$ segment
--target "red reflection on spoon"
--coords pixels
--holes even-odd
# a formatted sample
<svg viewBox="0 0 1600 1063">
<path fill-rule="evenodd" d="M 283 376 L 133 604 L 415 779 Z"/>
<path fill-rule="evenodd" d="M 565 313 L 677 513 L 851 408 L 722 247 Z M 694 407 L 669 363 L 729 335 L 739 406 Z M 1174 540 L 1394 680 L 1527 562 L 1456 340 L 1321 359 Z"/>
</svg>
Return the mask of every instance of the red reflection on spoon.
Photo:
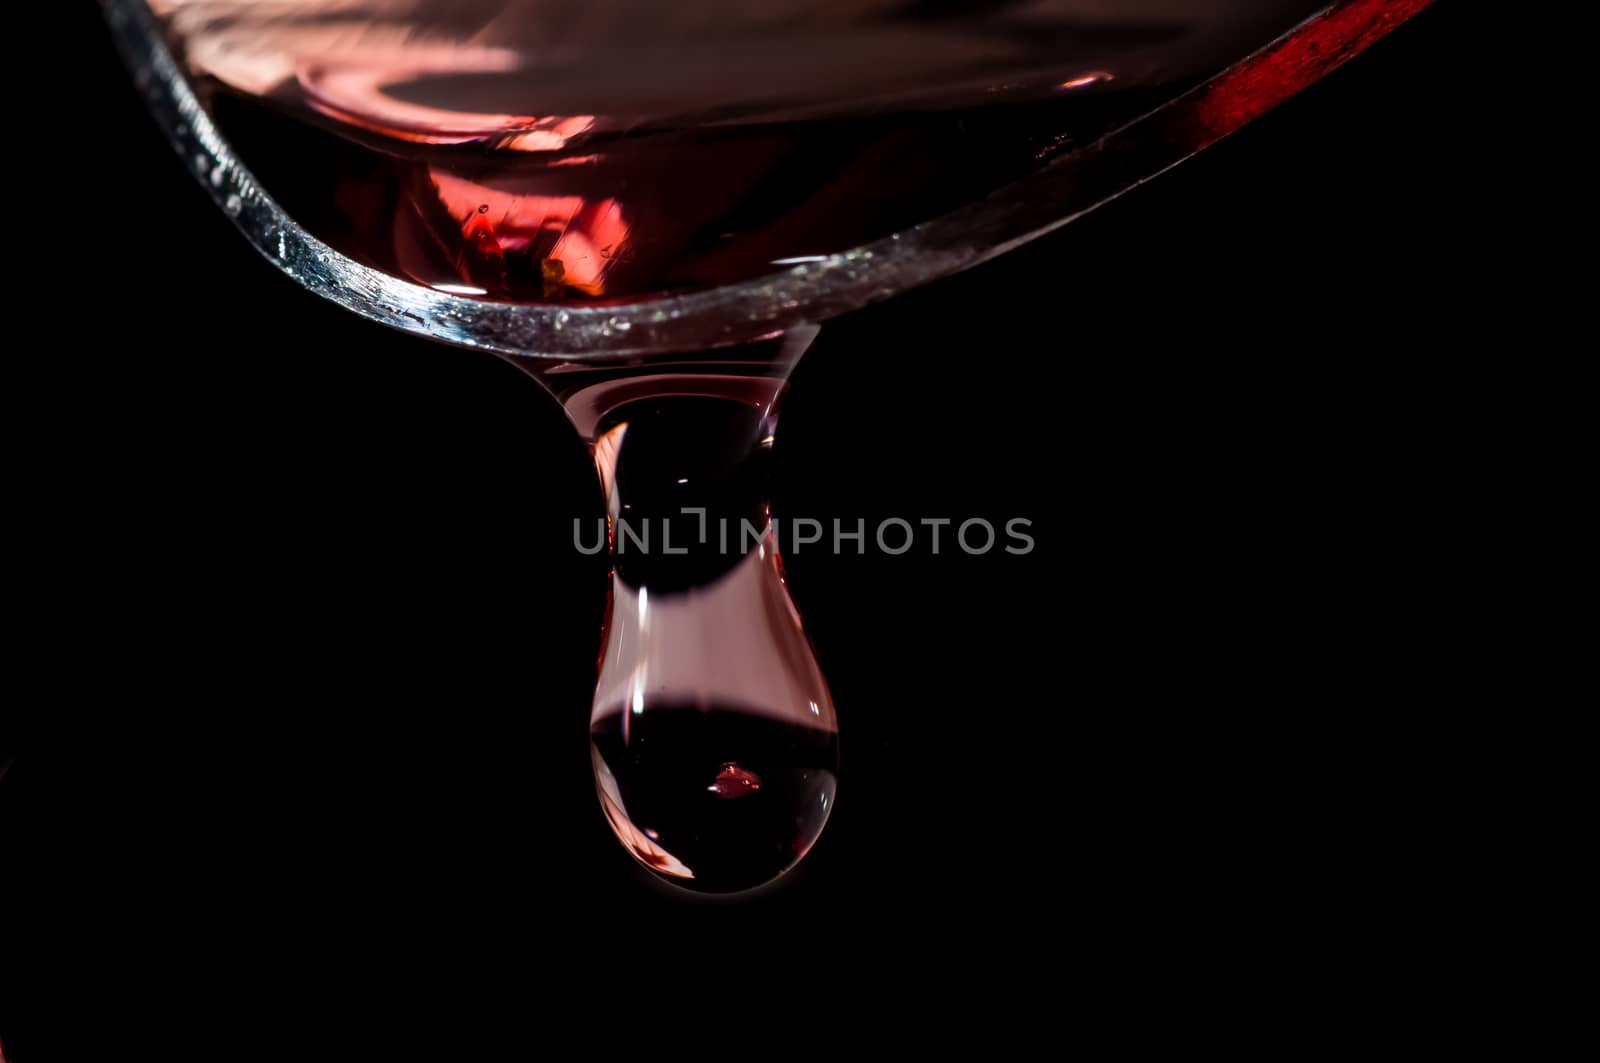
<svg viewBox="0 0 1600 1063">
<path fill-rule="evenodd" d="M 433 198 L 434 204 L 418 202 L 419 213 L 425 220 L 443 214 L 459 229 L 459 240 L 442 229 L 443 220 L 431 225 L 435 252 L 442 252 L 450 273 L 440 276 L 439 254 L 418 254 L 410 275 L 438 289 L 504 297 L 537 284 L 545 298 L 557 299 L 575 294 L 598 296 L 605 294 L 609 272 L 626 254 L 632 229 L 620 200 L 569 195 L 524 194 L 502 190 L 433 168 L 427 172 L 427 191 L 418 198 Z"/>
</svg>

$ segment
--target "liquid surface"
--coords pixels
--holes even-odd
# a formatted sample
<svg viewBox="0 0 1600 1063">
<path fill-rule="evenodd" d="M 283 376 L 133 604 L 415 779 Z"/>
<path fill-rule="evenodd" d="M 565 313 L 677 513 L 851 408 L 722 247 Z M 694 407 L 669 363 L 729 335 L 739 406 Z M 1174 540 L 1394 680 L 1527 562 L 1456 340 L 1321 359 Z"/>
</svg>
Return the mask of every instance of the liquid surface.
<svg viewBox="0 0 1600 1063">
<path fill-rule="evenodd" d="M 692 0 L 670 6 L 646 0 L 151 0 L 201 95 L 243 161 L 300 224 L 344 254 L 404 279 L 464 295 L 525 302 L 632 299 L 743 280 L 890 235 L 998 189 L 1064 149 L 1087 142 L 1263 45 L 1326 5 L 1315 0 L 894 0 Z"/>
<path fill-rule="evenodd" d="M 838 765 L 837 732 L 798 724 L 728 705 L 710 708 L 656 703 L 641 713 L 618 711 L 599 715 L 591 725 L 592 752 L 602 806 L 614 830 L 637 860 L 667 880 L 701 892 L 734 892 L 764 884 L 799 862 L 819 836 L 835 801 Z"/>
</svg>

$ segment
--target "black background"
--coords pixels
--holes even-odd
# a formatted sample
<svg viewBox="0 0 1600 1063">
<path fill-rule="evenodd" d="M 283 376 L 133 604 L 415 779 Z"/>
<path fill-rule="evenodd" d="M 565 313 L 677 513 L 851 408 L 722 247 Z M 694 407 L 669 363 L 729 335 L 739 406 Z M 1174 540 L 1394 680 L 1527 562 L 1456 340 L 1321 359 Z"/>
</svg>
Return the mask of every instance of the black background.
<svg viewBox="0 0 1600 1063">
<path fill-rule="evenodd" d="M 898 987 L 1001 986 L 1058 1000 L 1057 971 L 1093 971 L 1100 994 L 1156 971 L 1197 976 L 1248 927 L 1285 947 L 1338 929 L 1366 873 L 1343 856 L 1365 783 L 1337 751 L 1383 747 L 1385 676 L 1436 602 L 1430 547 L 1450 521 L 1461 458 L 1447 443 L 1462 346 L 1487 308 L 1467 219 L 1485 207 L 1461 150 L 1475 135 L 1474 57 L 1457 46 L 1464 8 L 1444 2 L 1302 97 L 1172 174 L 993 264 L 829 325 L 796 373 L 778 444 L 777 516 L 1032 519 L 1032 556 L 790 554 L 787 572 L 839 704 L 844 765 L 838 810 L 812 856 L 777 889 L 740 903 L 687 901 L 652 884 L 612 840 L 592 794 L 585 724 L 605 591 L 605 564 L 571 550 L 571 520 L 601 513 L 589 460 L 552 399 L 504 362 L 395 334 L 315 299 L 255 256 L 184 171 L 143 112 L 89 12 L 76 28 L 94 123 L 48 142 L 49 178 L 21 204 L 44 291 L 12 307 L 40 336 L 11 357 L 12 650 L 24 676 L 8 712 L 15 761 L 0 786 L 0 856 L 17 986 L 0 1018 L 13 1063 L 56 1058 L 87 1024 L 44 1019 L 46 1004 L 152 995 L 144 1037 L 205 1017 L 228 1037 L 303 1039 L 331 1018 L 348 1045 L 535 1041 L 556 987 L 641 1016 L 667 991 L 766 993 L 793 1006 L 794 1021 Z"/>
</svg>

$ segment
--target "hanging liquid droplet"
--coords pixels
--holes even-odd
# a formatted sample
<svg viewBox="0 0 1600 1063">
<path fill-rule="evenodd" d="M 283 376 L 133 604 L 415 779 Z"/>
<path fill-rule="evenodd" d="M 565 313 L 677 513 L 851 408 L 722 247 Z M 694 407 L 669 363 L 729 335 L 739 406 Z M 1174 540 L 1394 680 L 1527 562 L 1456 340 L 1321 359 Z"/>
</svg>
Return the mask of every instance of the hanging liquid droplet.
<svg viewBox="0 0 1600 1063">
<path fill-rule="evenodd" d="M 767 340 L 717 374 L 611 367 L 563 367 L 545 377 L 591 443 L 607 504 L 613 568 L 604 644 L 590 720 L 592 762 L 602 809 L 618 839 L 640 863 L 671 883 L 702 892 L 735 893 L 766 884 L 794 866 L 814 845 L 835 805 L 838 774 L 838 726 L 834 705 L 784 581 L 767 491 L 771 444 L 783 382 L 781 371 L 801 348 Z"/>
</svg>

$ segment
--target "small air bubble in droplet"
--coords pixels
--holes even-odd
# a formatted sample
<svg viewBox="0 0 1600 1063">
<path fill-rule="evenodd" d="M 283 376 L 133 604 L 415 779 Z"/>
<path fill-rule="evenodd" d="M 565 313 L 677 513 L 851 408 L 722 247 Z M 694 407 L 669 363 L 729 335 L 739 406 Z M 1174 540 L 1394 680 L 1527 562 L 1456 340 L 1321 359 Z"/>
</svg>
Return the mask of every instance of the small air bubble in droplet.
<svg viewBox="0 0 1600 1063">
<path fill-rule="evenodd" d="M 210 176 L 211 184 L 215 187 L 220 187 L 223 183 L 226 172 L 224 165 L 218 162 L 211 171 Z"/>
<path fill-rule="evenodd" d="M 554 320 L 554 328 L 559 331 L 564 328 L 570 318 L 570 314 L 564 310 L 558 313 Z"/>
<path fill-rule="evenodd" d="M 231 194 L 227 199 L 224 205 L 225 212 L 231 216 L 235 216 L 242 210 L 242 198 L 237 194 Z"/>
<path fill-rule="evenodd" d="M 723 764 L 707 790 L 722 799 L 731 799 L 748 796 L 761 790 L 761 781 L 758 775 L 733 762 L 728 762 Z"/>
<path fill-rule="evenodd" d="M 608 322 L 609 326 L 619 332 L 625 332 L 631 329 L 631 322 L 619 316 L 614 316 Z"/>
<path fill-rule="evenodd" d="M 489 205 L 486 203 L 480 205 L 477 209 L 479 214 L 484 214 L 488 213 L 489 209 Z"/>
</svg>

